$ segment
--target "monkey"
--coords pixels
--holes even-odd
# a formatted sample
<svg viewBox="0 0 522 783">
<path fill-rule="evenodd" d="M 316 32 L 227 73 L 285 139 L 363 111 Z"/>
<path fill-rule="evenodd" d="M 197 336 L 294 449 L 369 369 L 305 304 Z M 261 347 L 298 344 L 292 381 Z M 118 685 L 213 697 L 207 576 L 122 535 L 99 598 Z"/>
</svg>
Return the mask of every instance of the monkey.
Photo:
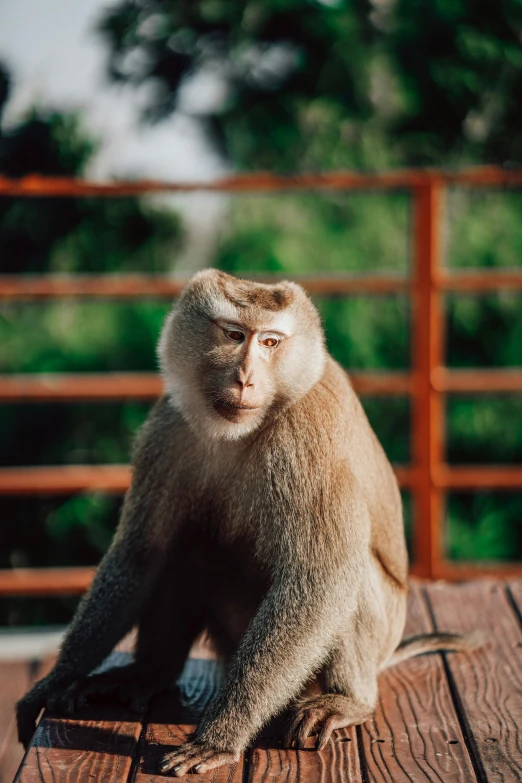
<svg viewBox="0 0 522 783">
<path fill-rule="evenodd" d="M 145 710 L 151 698 L 177 680 L 194 640 L 205 630 L 227 662 L 223 686 L 203 714 L 193 738 L 163 757 L 159 768 L 179 777 L 190 771 L 203 772 L 235 761 L 272 717 L 286 713 L 285 746 L 302 748 L 310 735 L 316 735 L 316 749 L 323 749 L 336 729 L 363 723 L 376 709 L 378 672 L 411 655 L 443 649 L 473 650 L 478 640 L 451 634 L 429 634 L 401 642 L 406 613 L 408 563 L 400 493 L 394 473 L 345 372 L 328 353 L 319 313 L 301 286 L 289 281 L 266 284 L 236 278 L 218 270 L 199 271 L 188 283 L 164 324 L 157 349 L 165 390 L 140 431 L 134 448 L 132 478 L 115 535 L 66 633 L 55 668 L 17 703 L 18 738 L 27 746 L 42 708 L 67 714 L 100 695 L 110 693 L 133 709 Z M 134 662 L 106 673 L 92 674 L 119 641 L 135 625 L 138 629 Z"/>
</svg>

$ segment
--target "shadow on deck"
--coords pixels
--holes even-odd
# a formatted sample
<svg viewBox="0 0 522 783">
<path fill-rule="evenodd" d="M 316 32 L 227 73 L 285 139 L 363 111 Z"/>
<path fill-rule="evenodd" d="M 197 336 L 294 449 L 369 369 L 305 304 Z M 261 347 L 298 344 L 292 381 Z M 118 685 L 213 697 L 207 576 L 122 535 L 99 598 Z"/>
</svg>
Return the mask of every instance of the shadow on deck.
<svg viewBox="0 0 522 783">
<path fill-rule="evenodd" d="M 506 583 L 481 581 L 458 585 L 414 582 L 410 594 L 406 636 L 436 629 L 463 632 L 479 629 L 490 631 L 489 645 L 471 654 L 448 653 L 424 656 L 406 661 L 381 675 L 379 704 L 373 718 L 360 727 L 337 731 L 328 746 L 319 753 L 309 748 L 297 751 L 282 749 L 277 738 L 266 732 L 233 768 L 226 767 L 189 779 L 219 783 L 260 783 L 264 781 L 380 782 L 425 781 L 447 783 L 461 781 L 522 781 L 522 581 Z M 53 662 L 48 655 L 36 660 L 11 662 L 0 660 L 0 783 L 33 783 L 39 781 L 153 783 L 163 777 L 157 773 L 158 760 L 166 750 L 181 743 L 193 730 L 197 714 L 215 693 L 222 675 L 219 662 L 190 658 L 182 678 L 182 707 L 168 693 L 158 697 L 147 714 L 140 716 L 110 705 L 85 709 L 73 721 L 45 714 L 17 774 L 22 755 L 14 734 L 13 705 L 35 677 L 41 677 Z"/>
</svg>

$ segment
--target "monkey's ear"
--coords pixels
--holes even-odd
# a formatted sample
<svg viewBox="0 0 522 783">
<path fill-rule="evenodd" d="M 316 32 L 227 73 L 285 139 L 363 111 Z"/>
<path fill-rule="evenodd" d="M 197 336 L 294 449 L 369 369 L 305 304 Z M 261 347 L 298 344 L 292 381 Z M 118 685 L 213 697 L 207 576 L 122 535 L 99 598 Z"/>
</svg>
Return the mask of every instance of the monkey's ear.
<svg viewBox="0 0 522 783">
<path fill-rule="evenodd" d="M 168 354 L 169 344 L 169 337 L 171 329 L 172 321 L 176 314 L 177 310 L 177 303 L 174 306 L 165 318 L 160 334 L 156 348 L 156 353 L 160 368 L 163 373 L 165 370 L 165 359 Z"/>
</svg>

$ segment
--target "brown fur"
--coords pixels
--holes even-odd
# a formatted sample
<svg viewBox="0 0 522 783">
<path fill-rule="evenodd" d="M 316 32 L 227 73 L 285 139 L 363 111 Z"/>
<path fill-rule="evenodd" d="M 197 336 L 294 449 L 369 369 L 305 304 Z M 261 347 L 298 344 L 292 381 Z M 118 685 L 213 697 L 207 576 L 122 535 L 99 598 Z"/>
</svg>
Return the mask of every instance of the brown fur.
<svg viewBox="0 0 522 783">
<path fill-rule="evenodd" d="M 253 284 L 252 282 L 239 280 L 223 273 L 216 274 L 219 287 L 229 301 L 239 307 L 255 307 L 270 311 L 275 311 L 283 309 L 289 306 L 293 299 L 293 293 L 291 289 L 282 285 Z"/>
<path fill-rule="evenodd" d="M 372 713 L 377 699 L 377 672 L 406 652 L 399 645 L 405 620 L 407 568 L 400 495 L 393 471 L 343 370 L 327 354 L 318 314 L 302 289 L 291 282 L 266 287 L 209 270 L 194 277 L 166 322 L 159 349 L 167 393 L 154 407 L 136 442 L 132 482 L 114 541 L 101 563 L 89 594 L 82 601 L 65 639 L 56 668 L 18 703 L 19 738 L 27 744 L 42 706 L 69 712 L 97 693 L 113 690 L 129 705 L 143 707 L 153 693 L 168 685 L 180 672 L 192 642 L 204 628 L 229 660 L 225 686 L 203 716 L 193 741 L 165 757 L 161 768 L 181 775 L 193 768 L 203 771 L 235 759 L 267 721 L 284 709 L 291 712 L 285 741 L 301 747 L 311 731 L 318 731 L 318 747 L 324 746 L 334 728 L 361 723 Z M 113 674 L 87 677 L 135 623 L 139 628 L 135 663 Z M 320 684 L 320 694 L 305 691 L 312 682 Z M 426 650 L 417 640 L 410 651 Z M 428 649 L 437 649 L 432 637 Z"/>
</svg>

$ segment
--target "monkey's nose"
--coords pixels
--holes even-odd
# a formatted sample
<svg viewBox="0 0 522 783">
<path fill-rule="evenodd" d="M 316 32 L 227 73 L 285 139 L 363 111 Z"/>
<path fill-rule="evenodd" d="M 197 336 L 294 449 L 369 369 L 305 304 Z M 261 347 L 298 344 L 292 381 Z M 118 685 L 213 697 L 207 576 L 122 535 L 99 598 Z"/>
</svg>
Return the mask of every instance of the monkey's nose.
<svg viewBox="0 0 522 783">
<path fill-rule="evenodd" d="M 240 368 L 238 371 L 236 378 L 236 382 L 242 391 L 245 388 L 252 387 L 254 386 L 253 377 L 253 372 L 248 372 Z"/>
</svg>

